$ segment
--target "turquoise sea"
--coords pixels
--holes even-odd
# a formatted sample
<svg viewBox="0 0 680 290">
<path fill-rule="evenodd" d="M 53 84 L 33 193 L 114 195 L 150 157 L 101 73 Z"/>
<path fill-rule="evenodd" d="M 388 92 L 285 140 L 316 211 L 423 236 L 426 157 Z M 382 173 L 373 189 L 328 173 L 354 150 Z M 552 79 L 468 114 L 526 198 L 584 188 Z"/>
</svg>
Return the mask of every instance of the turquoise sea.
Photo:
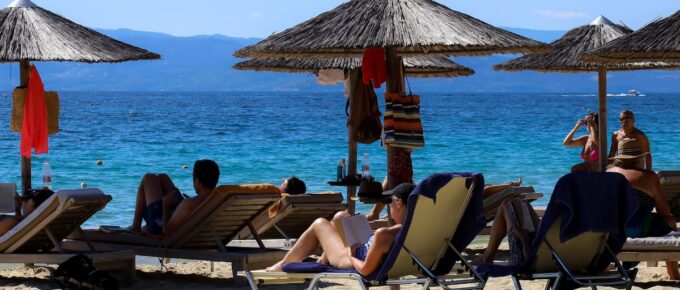
<svg viewBox="0 0 680 290">
<path fill-rule="evenodd" d="M 282 177 L 296 175 L 305 180 L 310 191 L 343 190 L 325 185 L 326 181 L 334 178 L 337 162 L 347 154 L 347 136 L 344 111 L 345 100 L 341 93 L 265 92 L 260 93 L 202 92 L 61 92 L 61 132 L 50 137 L 50 153 L 33 157 L 33 184 L 41 185 L 41 164 L 47 157 L 53 169 L 55 189 L 78 188 L 82 181 L 113 196 L 113 201 L 85 225 L 113 224 L 127 225 L 131 222 L 137 185 L 145 172 L 168 172 L 183 192 L 194 194 L 191 181 L 191 166 L 196 159 L 207 158 L 216 160 L 221 167 L 220 184 L 247 183 L 279 183 Z M 415 151 L 413 155 L 416 181 L 433 173 L 447 171 L 476 171 L 484 173 L 487 183 L 507 182 L 522 177 L 525 183 L 549 195 L 557 179 L 568 171 L 571 165 L 580 161 L 578 148 L 565 148 L 560 144 L 567 133 L 588 110 L 597 111 L 596 95 L 570 94 L 525 94 L 423 93 L 421 113 L 426 135 L 426 147 Z M 650 94 L 644 97 L 609 97 L 609 135 L 618 127 L 617 114 L 624 108 L 635 110 L 638 127 L 645 131 L 650 139 L 656 170 L 680 169 L 680 152 L 676 143 L 680 140 L 680 115 L 678 95 Z M 0 100 L 0 116 L 5 116 L 0 124 L 0 181 L 20 183 L 19 134 L 9 131 L 10 97 Z M 377 144 L 359 146 L 359 154 L 370 153 L 372 173 L 379 181 L 385 176 L 385 151 Z M 366 212 L 367 206 L 359 206 L 359 211 Z"/>
</svg>

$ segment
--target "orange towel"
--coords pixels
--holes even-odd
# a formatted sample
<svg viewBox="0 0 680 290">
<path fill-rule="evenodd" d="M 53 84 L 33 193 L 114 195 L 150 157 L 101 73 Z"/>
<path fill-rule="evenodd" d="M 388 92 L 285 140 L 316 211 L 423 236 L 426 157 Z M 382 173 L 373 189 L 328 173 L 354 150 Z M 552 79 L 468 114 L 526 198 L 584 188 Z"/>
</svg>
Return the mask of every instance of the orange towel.
<svg viewBox="0 0 680 290">
<path fill-rule="evenodd" d="M 35 148 L 35 154 L 48 153 L 48 136 L 47 117 L 44 87 L 41 79 L 35 66 L 32 65 L 29 77 L 28 86 L 25 99 L 24 111 L 24 115 L 21 134 L 20 151 L 21 156 L 30 158 L 32 149 Z"/>
<path fill-rule="evenodd" d="M 363 56 L 362 63 L 362 79 L 364 84 L 368 84 L 372 80 L 374 88 L 380 88 L 382 83 L 386 81 L 387 77 L 387 67 L 385 59 L 385 50 L 382 48 L 366 48 Z"/>
</svg>

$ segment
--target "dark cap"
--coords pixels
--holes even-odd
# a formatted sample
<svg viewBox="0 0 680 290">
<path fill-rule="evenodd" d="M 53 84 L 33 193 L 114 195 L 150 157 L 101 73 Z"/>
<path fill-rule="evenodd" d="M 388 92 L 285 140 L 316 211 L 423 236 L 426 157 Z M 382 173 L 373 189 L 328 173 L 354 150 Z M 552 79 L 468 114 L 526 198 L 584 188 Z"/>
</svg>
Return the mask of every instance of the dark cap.
<svg viewBox="0 0 680 290">
<path fill-rule="evenodd" d="M 407 201 L 408 197 L 413 190 L 414 190 L 416 186 L 412 183 L 402 183 L 390 190 L 385 191 L 383 192 L 383 196 L 389 197 L 390 196 L 395 196 L 402 200 L 404 203 Z"/>
</svg>

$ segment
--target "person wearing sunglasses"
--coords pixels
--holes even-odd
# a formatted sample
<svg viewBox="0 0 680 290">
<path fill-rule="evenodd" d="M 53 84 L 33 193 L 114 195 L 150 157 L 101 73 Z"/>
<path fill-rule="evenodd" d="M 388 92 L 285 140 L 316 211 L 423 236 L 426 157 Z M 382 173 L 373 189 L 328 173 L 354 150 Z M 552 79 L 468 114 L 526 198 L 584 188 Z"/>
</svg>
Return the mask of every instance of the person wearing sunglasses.
<svg viewBox="0 0 680 290">
<path fill-rule="evenodd" d="M 617 155 L 619 143 L 625 139 L 626 141 L 635 143 L 637 148 L 635 153 L 642 154 L 646 154 L 644 158 L 640 158 L 639 162 L 635 167 L 652 170 L 652 157 L 650 149 L 650 144 L 648 139 L 644 132 L 635 127 L 635 120 L 634 113 L 629 110 L 624 110 L 619 115 L 619 120 L 622 128 L 614 132 L 611 138 L 611 148 L 608 157 L 612 160 Z"/>
<path fill-rule="evenodd" d="M 55 193 L 51 190 L 47 189 L 40 189 L 38 190 L 28 190 L 23 196 L 16 195 L 15 200 L 18 209 L 15 215 L 0 215 L 0 236 L 1 236 L 10 230 L 24 218 L 32 212 L 46 200 Z"/>
<path fill-rule="evenodd" d="M 381 228 L 375 231 L 366 244 L 350 246 L 346 246 L 335 225 L 335 221 L 350 215 L 345 211 L 338 212 L 331 221 L 324 218 L 316 219 L 300 237 L 282 260 L 266 269 L 270 272 L 283 272 L 283 266 L 289 263 L 300 262 L 307 258 L 320 247 L 324 253 L 318 258 L 317 262 L 341 269 L 353 269 L 363 275 L 368 275 L 377 269 L 389 250 L 397 234 L 401 228 L 401 224 L 406 216 L 408 197 L 415 187 L 413 183 L 403 183 L 390 190 L 382 193 L 389 205 L 394 225 Z"/>
</svg>

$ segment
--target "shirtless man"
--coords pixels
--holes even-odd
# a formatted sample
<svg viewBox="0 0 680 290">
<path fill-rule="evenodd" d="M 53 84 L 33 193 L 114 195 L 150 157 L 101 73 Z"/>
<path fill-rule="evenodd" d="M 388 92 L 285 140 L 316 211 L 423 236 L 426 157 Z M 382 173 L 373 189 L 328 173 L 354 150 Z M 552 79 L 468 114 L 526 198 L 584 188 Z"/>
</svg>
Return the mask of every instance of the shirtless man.
<svg viewBox="0 0 680 290">
<path fill-rule="evenodd" d="M 633 151 L 633 154 L 643 154 L 647 153 L 644 159 L 645 166 L 639 165 L 640 168 L 645 168 L 652 171 L 652 158 L 649 140 L 645 134 L 634 126 L 635 121 L 633 111 L 625 110 L 619 114 L 619 120 L 622 128 L 614 132 L 611 138 L 611 148 L 608 156 L 610 159 L 615 156 L 618 149 L 619 142 L 624 139 L 631 139 L 637 141 L 641 150 L 639 153 Z"/>
<path fill-rule="evenodd" d="M 134 217 L 131 229 L 133 231 L 142 232 L 154 236 L 161 236 L 173 231 L 193 212 L 196 207 L 204 201 L 217 185 L 220 173 L 218 165 L 213 160 L 198 160 L 194 163 L 193 176 L 193 184 L 197 196 L 189 198 L 184 197 L 166 174 L 147 174 L 143 177 L 138 190 Z M 141 225 L 143 219 L 146 225 L 143 228 Z"/>
</svg>

